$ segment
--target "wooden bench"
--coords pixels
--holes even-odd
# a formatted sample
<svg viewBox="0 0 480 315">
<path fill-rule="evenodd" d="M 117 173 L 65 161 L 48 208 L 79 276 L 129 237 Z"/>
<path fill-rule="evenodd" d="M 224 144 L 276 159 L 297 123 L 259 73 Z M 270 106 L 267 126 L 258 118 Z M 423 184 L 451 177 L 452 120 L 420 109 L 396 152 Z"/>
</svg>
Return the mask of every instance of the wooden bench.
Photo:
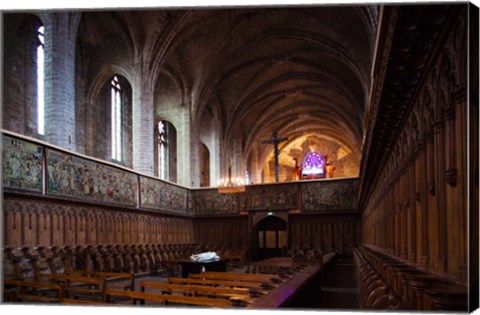
<svg viewBox="0 0 480 315">
<path fill-rule="evenodd" d="M 200 296 L 206 296 L 218 298 L 227 298 L 234 302 L 237 305 L 250 303 L 253 301 L 250 297 L 249 289 L 245 288 L 216 287 L 203 285 L 175 284 L 152 282 L 140 282 L 141 292 L 146 292 L 146 289 L 160 289 L 162 294 L 171 294 L 174 292 L 182 293 L 183 295 Z"/>
<path fill-rule="evenodd" d="M 235 255 L 231 254 L 233 255 L 222 255 L 222 259 L 228 261 L 229 266 L 234 267 L 242 267 L 244 264 L 244 260 L 243 256 L 239 255 Z"/>
<path fill-rule="evenodd" d="M 71 293 L 77 296 L 80 294 L 86 295 L 96 301 L 99 296 L 102 301 L 104 298 L 104 294 L 106 287 L 106 282 L 105 278 L 89 277 L 84 276 L 66 275 L 38 274 L 34 276 L 38 279 L 44 279 L 56 282 L 60 284 L 63 288 L 63 298 L 69 298 Z"/>
<path fill-rule="evenodd" d="M 252 296 L 266 295 L 265 286 L 261 283 L 242 281 L 222 280 L 210 279 L 204 279 L 182 278 L 177 278 L 171 277 L 167 279 L 168 283 L 175 284 L 193 284 L 211 286 L 221 286 L 233 288 L 247 288 Z"/>
<path fill-rule="evenodd" d="M 187 305 L 203 306 L 208 307 L 218 307 L 222 308 L 229 307 L 233 307 L 232 302 L 226 299 L 221 299 L 202 297 L 198 297 L 175 295 L 168 295 L 157 293 L 130 291 L 110 289 L 105 291 L 106 302 L 110 302 L 112 297 L 118 297 L 132 299 L 134 303 L 139 300 L 141 304 L 145 304 L 146 299 L 147 300 L 160 302 L 160 304 L 165 305 L 172 303 L 176 304 Z"/>
<path fill-rule="evenodd" d="M 125 290 L 135 290 L 135 274 L 126 273 L 108 272 L 91 272 L 84 270 L 74 270 L 69 272 L 70 275 L 79 275 L 84 276 L 101 278 L 105 278 L 108 287 L 121 288 Z"/>
<path fill-rule="evenodd" d="M 88 300 L 78 299 L 65 298 L 61 300 L 61 304 L 65 304 L 82 305 L 91 305 L 106 306 L 110 306 L 113 305 L 108 303 L 97 301 Z"/>
<path fill-rule="evenodd" d="M 15 286 L 16 288 L 15 298 L 21 301 L 26 302 L 39 302 L 52 303 L 59 302 L 63 295 L 63 289 L 61 285 L 53 283 L 33 281 L 13 280 L 4 280 L 4 285 Z M 48 296 L 40 294 L 39 289 L 43 294 L 49 292 L 54 294 Z M 29 292 L 28 288 L 34 288 L 33 292 Z"/>
<path fill-rule="evenodd" d="M 204 272 L 199 274 L 190 274 L 189 277 L 193 279 L 201 279 L 224 280 L 242 281 L 251 282 L 257 282 L 266 285 L 272 286 L 272 289 L 277 284 L 284 282 L 282 279 L 278 278 L 278 276 L 270 274 L 253 274 L 245 273 L 223 272 Z"/>
</svg>

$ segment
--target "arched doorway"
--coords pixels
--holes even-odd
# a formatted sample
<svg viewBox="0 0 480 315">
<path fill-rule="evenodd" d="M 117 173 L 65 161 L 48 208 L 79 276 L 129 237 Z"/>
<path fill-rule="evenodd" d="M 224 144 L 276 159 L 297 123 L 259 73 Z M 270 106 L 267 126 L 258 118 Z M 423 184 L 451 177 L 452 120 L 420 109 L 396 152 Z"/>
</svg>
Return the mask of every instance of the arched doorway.
<svg viewBox="0 0 480 315">
<path fill-rule="evenodd" d="M 260 260 L 272 257 L 284 256 L 286 252 L 288 244 L 287 231 L 287 223 L 280 218 L 272 215 L 269 215 L 256 224 L 254 231 L 255 247 L 255 260 Z"/>
</svg>

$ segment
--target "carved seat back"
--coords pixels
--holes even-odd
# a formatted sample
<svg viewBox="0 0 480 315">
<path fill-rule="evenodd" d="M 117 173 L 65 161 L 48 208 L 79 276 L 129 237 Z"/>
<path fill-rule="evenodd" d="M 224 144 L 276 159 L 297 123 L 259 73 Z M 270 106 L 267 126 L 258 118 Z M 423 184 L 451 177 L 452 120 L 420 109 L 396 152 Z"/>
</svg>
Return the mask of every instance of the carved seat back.
<svg viewBox="0 0 480 315">
<path fill-rule="evenodd" d="M 86 262 L 86 255 L 84 247 L 85 246 L 79 245 L 75 247 L 75 252 L 73 256 L 72 266 L 74 270 L 85 270 L 87 265 Z"/>
<path fill-rule="evenodd" d="M 27 279 L 33 279 L 35 271 L 33 265 L 32 260 L 27 258 L 23 258 L 18 264 L 17 273 L 17 278 L 26 280 Z"/>
<path fill-rule="evenodd" d="M 3 278 L 6 279 L 15 279 L 16 277 L 16 263 L 18 263 L 18 261 L 12 253 L 13 249 L 13 248 L 9 247 L 5 247 L 3 253 L 3 259 L 2 263 L 3 269 Z"/>
</svg>

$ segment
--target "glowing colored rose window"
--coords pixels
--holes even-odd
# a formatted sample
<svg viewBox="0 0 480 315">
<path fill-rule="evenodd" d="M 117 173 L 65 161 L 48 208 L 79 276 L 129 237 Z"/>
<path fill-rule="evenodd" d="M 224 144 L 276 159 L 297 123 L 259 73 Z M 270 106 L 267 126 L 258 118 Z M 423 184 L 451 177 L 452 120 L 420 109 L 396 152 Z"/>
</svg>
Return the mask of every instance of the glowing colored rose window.
<svg viewBox="0 0 480 315">
<path fill-rule="evenodd" d="M 306 176 L 311 175 L 323 176 L 325 172 L 325 157 L 315 152 L 312 152 L 306 155 L 302 164 L 303 168 L 302 174 Z"/>
</svg>

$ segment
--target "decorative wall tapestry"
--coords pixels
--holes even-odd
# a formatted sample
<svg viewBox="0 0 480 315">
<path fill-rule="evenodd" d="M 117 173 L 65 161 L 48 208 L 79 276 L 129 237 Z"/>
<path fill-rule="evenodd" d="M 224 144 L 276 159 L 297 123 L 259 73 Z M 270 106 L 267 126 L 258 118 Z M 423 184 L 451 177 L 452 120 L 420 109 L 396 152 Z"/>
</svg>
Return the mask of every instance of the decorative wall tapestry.
<svg viewBox="0 0 480 315">
<path fill-rule="evenodd" d="M 182 213 L 187 213 L 187 199 L 188 193 L 187 189 L 183 188 L 170 184 L 164 182 L 158 181 L 160 188 L 160 209 L 163 210 L 172 211 Z"/>
<path fill-rule="evenodd" d="M 160 209 L 160 187 L 157 180 L 141 176 L 140 177 L 140 185 L 141 207 L 145 208 L 156 209 Z"/>
<path fill-rule="evenodd" d="M 27 190 L 29 191 L 42 192 L 42 168 L 43 148 L 40 146 L 4 135 L 3 136 L 3 149 L 2 153 L 3 179 L 3 187 Z"/>
<path fill-rule="evenodd" d="M 137 175 L 129 172 L 64 153 L 48 149 L 47 154 L 47 194 L 58 195 L 95 201 L 114 203 L 119 203 L 126 205 L 137 206 Z"/>
<path fill-rule="evenodd" d="M 191 191 L 191 195 L 193 200 L 193 209 L 195 209 L 195 214 L 199 215 L 212 214 L 231 214 L 238 213 L 238 202 L 235 194 L 219 194 L 216 189 L 211 189 L 207 190 L 199 190 Z"/>
<path fill-rule="evenodd" d="M 188 197 L 187 189 L 176 186 L 162 181 L 140 176 L 141 206 L 146 208 L 163 210 L 168 211 L 173 211 L 179 213 L 187 213 L 187 195 Z"/>
<path fill-rule="evenodd" d="M 311 211 L 354 211 L 356 206 L 356 202 L 359 183 L 359 179 L 354 179 L 350 180 L 339 180 L 302 183 L 302 210 Z"/>
<path fill-rule="evenodd" d="M 239 206 L 240 210 L 268 210 L 270 209 L 275 210 L 298 209 L 298 184 L 282 184 L 280 185 L 260 185 L 248 186 L 245 192 L 239 195 Z"/>
</svg>

